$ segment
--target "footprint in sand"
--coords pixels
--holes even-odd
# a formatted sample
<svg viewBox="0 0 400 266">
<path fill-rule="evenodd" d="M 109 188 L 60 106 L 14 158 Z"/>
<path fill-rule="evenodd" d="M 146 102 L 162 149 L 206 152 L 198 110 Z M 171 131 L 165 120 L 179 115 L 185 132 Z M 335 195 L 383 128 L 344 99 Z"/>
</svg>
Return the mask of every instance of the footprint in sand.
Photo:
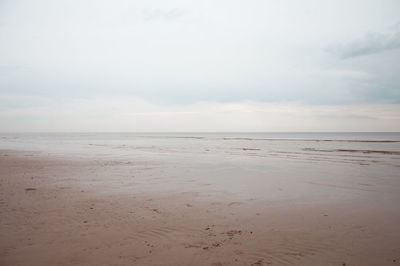
<svg viewBox="0 0 400 266">
<path fill-rule="evenodd" d="M 161 214 L 161 213 L 162 212 L 157 209 L 152 209 L 152 211 L 156 213 Z"/>
<path fill-rule="evenodd" d="M 242 234 L 242 230 L 231 230 L 227 232 L 226 233 L 231 240 L 235 235 L 240 235 Z"/>
<path fill-rule="evenodd" d="M 240 205 L 243 203 L 239 202 L 232 202 L 227 205 L 230 206 Z"/>
</svg>

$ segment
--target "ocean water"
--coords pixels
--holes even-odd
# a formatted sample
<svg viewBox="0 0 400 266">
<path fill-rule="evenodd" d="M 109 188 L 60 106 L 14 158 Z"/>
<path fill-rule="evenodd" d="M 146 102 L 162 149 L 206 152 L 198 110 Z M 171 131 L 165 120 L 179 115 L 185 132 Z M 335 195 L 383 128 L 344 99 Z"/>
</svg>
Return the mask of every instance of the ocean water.
<svg viewBox="0 0 400 266">
<path fill-rule="evenodd" d="M 280 158 L 288 160 L 303 160 L 326 161 L 362 164 L 384 163 L 398 166 L 400 157 L 400 133 L 392 132 L 379 133 L 375 132 L 337 133 L 318 133 L 314 132 L 304 133 L 280 132 L 268 133 L 224 133 L 219 133 L 34 133 L 0 134 L 0 148 L 45 152 L 57 154 L 66 154 L 86 156 L 99 156 L 122 157 L 140 153 L 151 156 L 184 154 L 189 155 L 211 155 L 234 156 L 246 158 L 254 157 L 267 158 Z"/>
<path fill-rule="evenodd" d="M 363 133 L 358 133 L 36 133 L 0 134 L 0 149 L 28 151 L 47 156 L 59 156 L 115 162 L 123 162 L 134 169 L 137 162 L 149 164 L 146 171 L 140 170 L 135 180 L 142 191 L 196 191 L 196 193 L 230 195 L 235 199 L 256 199 L 271 202 L 293 202 L 300 203 L 329 201 L 358 200 L 367 201 L 380 207 L 396 204 L 400 199 L 400 133 Z"/>
</svg>

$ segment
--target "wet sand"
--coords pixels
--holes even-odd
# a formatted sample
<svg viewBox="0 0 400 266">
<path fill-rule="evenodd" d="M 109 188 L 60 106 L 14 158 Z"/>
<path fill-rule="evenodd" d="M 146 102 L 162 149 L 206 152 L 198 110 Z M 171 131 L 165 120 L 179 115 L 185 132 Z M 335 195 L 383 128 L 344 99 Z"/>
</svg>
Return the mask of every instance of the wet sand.
<svg viewBox="0 0 400 266">
<path fill-rule="evenodd" d="M 254 197 L 239 197 L 229 191 L 229 176 L 226 176 L 226 190 L 216 189 L 210 180 L 203 181 L 200 170 L 192 176 L 187 169 L 178 167 L 173 170 L 151 161 L 131 161 L 49 156 L 34 152 L 21 152 L 2 150 L 0 156 L 0 265 L 215 265 L 400 265 L 400 208 L 398 202 L 399 187 L 381 185 L 377 194 L 372 184 L 362 183 L 353 184 L 351 188 L 341 188 L 339 183 L 328 185 L 316 177 L 306 181 L 309 186 L 317 187 L 321 185 L 330 193 L 345 189 L 367 193 L 368 197 L 339 201 L 310 200 L 304 201 L 291 201 L 276 194 L 270 199 Z M 168 184 L 175 176 L 190 176 L 185 183 L 175 187 Z M 162 182 L 166 184 L 164 189 L 149 189 Z M 286 186 L 281 184 L 276 189 L 285 190 Z"/>
</svg>

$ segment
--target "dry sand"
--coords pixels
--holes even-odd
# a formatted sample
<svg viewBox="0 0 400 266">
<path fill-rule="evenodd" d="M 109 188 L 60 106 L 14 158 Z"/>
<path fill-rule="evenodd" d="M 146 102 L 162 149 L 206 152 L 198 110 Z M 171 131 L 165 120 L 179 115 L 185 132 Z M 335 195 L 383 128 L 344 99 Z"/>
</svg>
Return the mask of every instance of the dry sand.
<svg viewBox="0 0 400 266">
<path fill-rule="evenodd" d="M 400 265 L 400 208 L 376 206 L 372 202 L 318 203 L 280 204 L 279 199 L 274 203 L 254 199 L 240 200 L 216 193 L 201 193 L 192 188 L 160 191 L 147 191 L 143 177 L 153 168 L 145 163 L 65 158 L 51 158 L 32 152 L 19 152 L 2 150 L 0 157 L 0 265 L 229 265 Z M 163 178 L 170 178 L 166 175 L 156 177 L 161 183 Z"/>
</svg>

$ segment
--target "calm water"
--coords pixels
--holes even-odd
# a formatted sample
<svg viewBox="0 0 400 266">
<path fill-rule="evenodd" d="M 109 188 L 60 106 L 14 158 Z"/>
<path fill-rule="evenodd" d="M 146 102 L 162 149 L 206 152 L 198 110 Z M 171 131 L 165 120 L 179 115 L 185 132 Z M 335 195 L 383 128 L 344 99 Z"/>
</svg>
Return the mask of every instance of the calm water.
<svg viewBox="0 0 400 266">
<path fill-rule="evenodd" d="M 53 154 L 66 154 L 95 157 L 126 158 L 133 156 L 152 158 L 171 156 L 187 158 L 191 157 L 211 157 L 215 156 L 229 158 L 239 158 L 243 160 L 257 160 L 276 159 L 297 161 L 330 162 L 365 165 L 378 164 L 400 167 L 400 133 L 367 133 L 362 133 L 36 133 L 0 134 L 0 148 L 43 152 Z"/>
<path fill-rule="evenodd" d="M 290 159 L 306 159 L 313 158 L 317 160 L 347 160 L 362 163 L 371 163 L 377 160 L 390 162 L 396 164 L 400 154 L 400 133 L 289 133 L 284 133 L 36 133 L 0 134 L 0 148 L 5 149 L 30 150 L 54 153 L 72 153 L 84 155 L 128 155 L 132 153 L 143 152 L 149 155 L 182 153 L 199 154 L 217 154 L 229 156 L 241 156 L 278 157 Z"/>
<path fill-rule="evenodd" d="M 272 201 L 285 199 L 297 202 L 320 201 L 336 201 L 356 198 L 386 206 L 399 201 L 400 181 L 400 133 L 58 133 L 54 134 L 42 133 L 26 134 L 0 134 L 0 149 L 8 149 L 29 151 L 48 156 L 71 156 L 75 158 L 88 158 L 124 162 L 134 170 L 136 162 L 149 162 L 148 170 L 142 171 L 136 177 L 136 182 L 142 190 L 160 190 L 203 191 L 208 194 L 212 191 L 224 191 L 233 195 L 237 198 L 254 198 Z M 116 183 L 115 188 L 120 190 L 120 183 Z"/>
<path fill-rule="evenodd" d="M 248 133 L 34 133 L 0 134 L 0 148 L 5 149 L 32 150 L 55 152 L 77 152 L 90 155 L 96 155 L 96 150 L 112 154 L 117 150 L 145 151 L 151 153 L 172 153 L 176 152 L 201 153 L 217 153 L 242 155 L 277 156 L 287 155 L 297 157 L 301 155 L 305 156 L 315 154 L 331 157 L 351 155 L 362 158 L 382 158 L 397 157 L 400 152 L 400 133 L 379 133 L 373 132 L 345 133 L 255 133 Z"/>
</svg>

